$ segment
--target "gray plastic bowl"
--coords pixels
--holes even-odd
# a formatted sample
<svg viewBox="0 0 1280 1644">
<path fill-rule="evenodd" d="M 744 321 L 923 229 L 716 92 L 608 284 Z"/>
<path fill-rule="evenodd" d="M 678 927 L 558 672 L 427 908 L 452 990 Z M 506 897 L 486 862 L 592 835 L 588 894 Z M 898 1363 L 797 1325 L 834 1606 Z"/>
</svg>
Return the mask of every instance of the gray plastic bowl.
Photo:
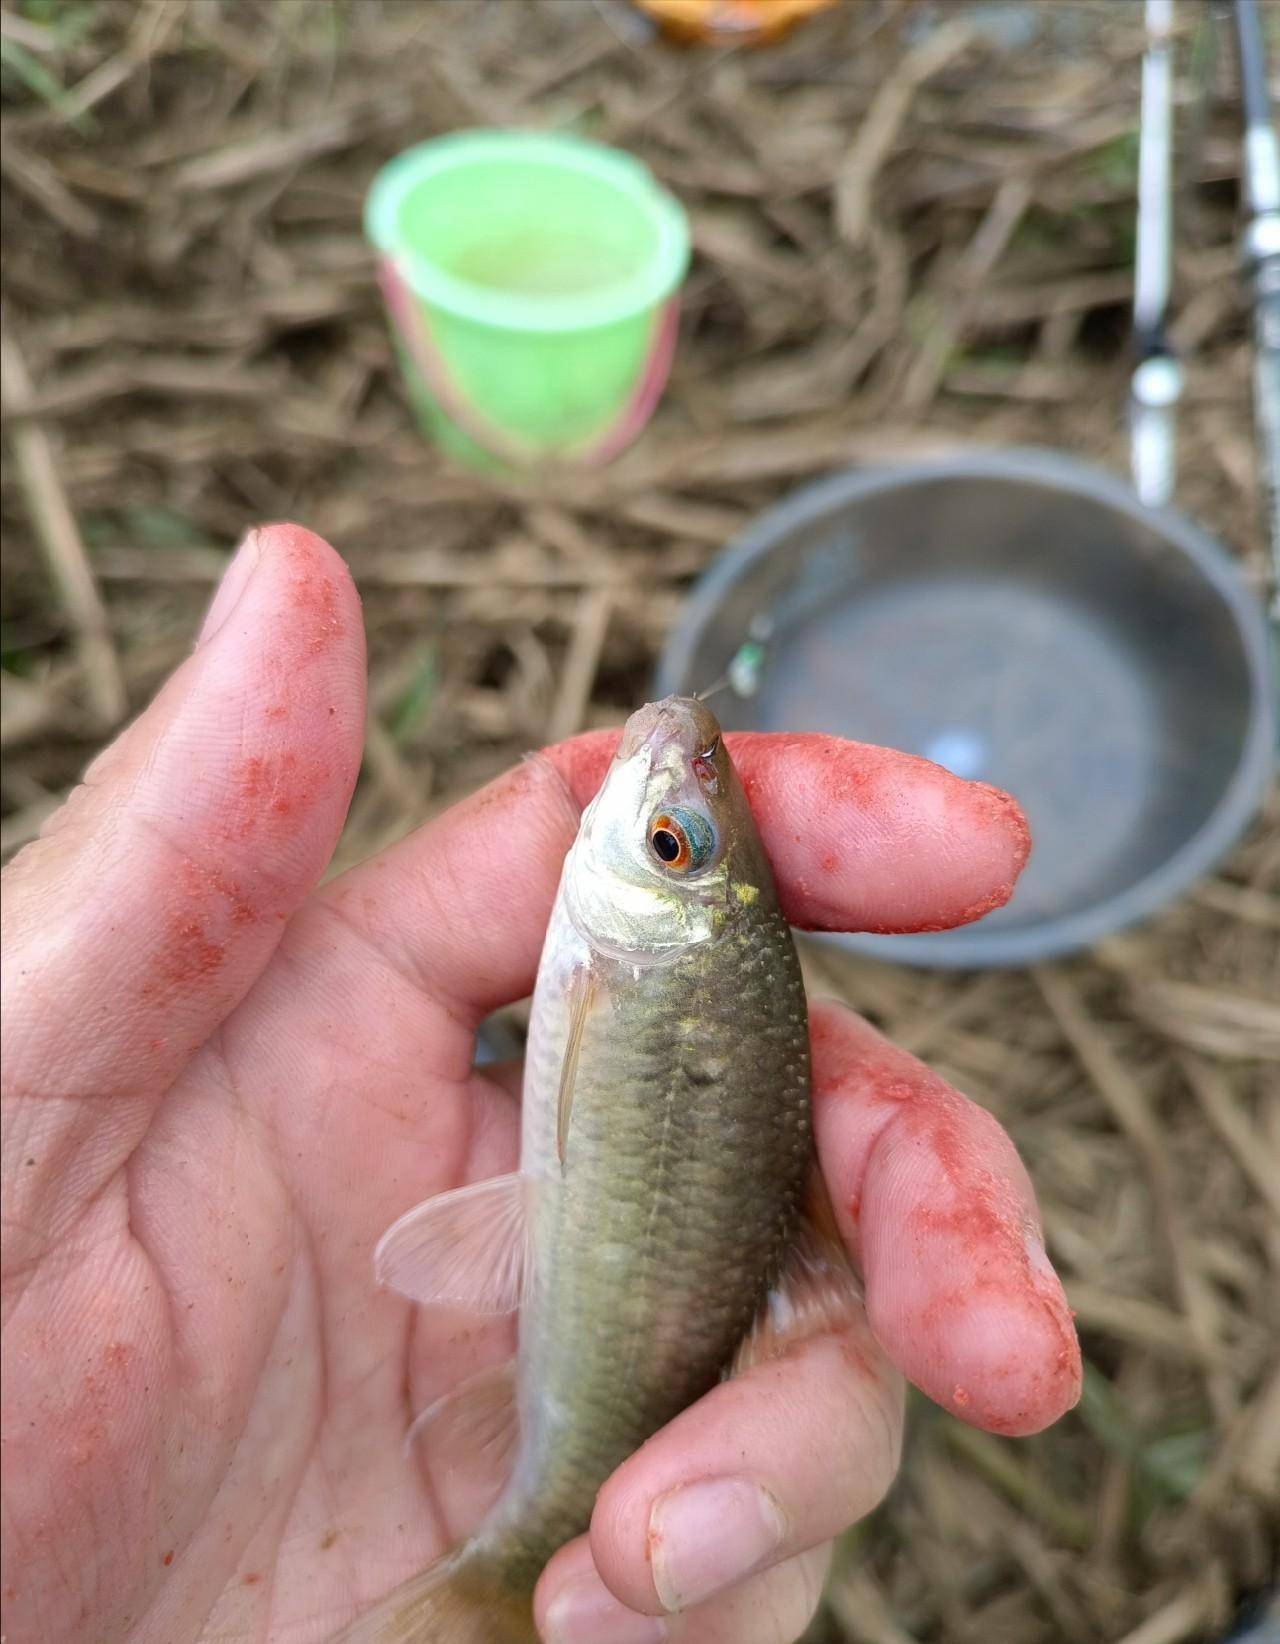
<svg viewBox="0 0 1280 1644">
<path fill-rule="evenodd" d="M 1211 538 L 1175 512 L 1146 510 L 1123 482 L 1079 462 L 1039 451 L 1010 451 L 880 472 L 846 472 L 806 488 L 764 515 L 721 555 L 699 582 L 658 666 L 657 694 L 703 690 L 750 654 L 741 648 L 766 632 L 754 693 L 725 689 L 713 703 L 725 727 L 823 731 L 907 750 L 1012 792 L 1027 812 L 1033 835 L 1032 857 L 1010 903 L 973 926 L 935 934 L 835 938 L 859 952 L 913 964 L 951 967 L 1020 965 L 1080 949 L 1161 909 L 1212 868 L 1240 835 L 1262 800 L 1274 764 L 1275 718 L 1265 619 L 1232 560 Z"/>
</svg>

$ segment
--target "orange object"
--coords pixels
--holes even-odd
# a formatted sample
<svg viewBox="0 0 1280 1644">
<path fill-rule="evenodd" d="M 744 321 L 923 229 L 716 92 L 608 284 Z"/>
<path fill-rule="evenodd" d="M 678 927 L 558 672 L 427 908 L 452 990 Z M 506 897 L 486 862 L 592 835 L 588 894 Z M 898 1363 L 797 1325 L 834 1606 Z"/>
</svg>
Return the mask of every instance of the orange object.
<svg viewBox="0 0 1280 1644">
<path fill-rule="evenodd" d="M 763 44 L 776 40 L 805 17 L 833 6 L 837 0 L 631 0 L 634 6 L 655 20 L 668 38 L 689 44 L 724 44 L 738 43 Z"/>
</svg>

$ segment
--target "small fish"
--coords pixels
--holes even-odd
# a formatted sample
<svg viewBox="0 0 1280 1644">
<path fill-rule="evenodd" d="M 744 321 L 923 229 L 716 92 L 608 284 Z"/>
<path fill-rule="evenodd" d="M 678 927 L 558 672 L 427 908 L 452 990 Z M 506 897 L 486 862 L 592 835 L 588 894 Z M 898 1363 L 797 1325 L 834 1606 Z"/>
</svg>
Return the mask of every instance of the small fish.
<svg viewBox="0 0 1280 1644">
<path fill-rule="evenodd" d="M 346 1644 L 536 1644 L 530 1596 L 553 1552 L 587 1528 L 600 1485 L 644 1440 L 736 1367 L 779 1353 L 790 1339 L 839 1325 L 857 1292 L 813 1163 L 805 996 L 797 957 L 747 801 L 711 711 L 699 701 L 673 697 L 635 712 L 566 860 L 536 983 L 527 1052 L 520 1171 L 438 1196 L 408 1213 L 385 1234 L 375 1258 L 379 1279 L 420 1302 L 520 1311 L 516 1360 L 467 1383 L 446 1402 L 449 1422 L 511 1456 L 510 1482 L 472 1539 L 396 1591 L 341 1636 Z"/>
</svg>

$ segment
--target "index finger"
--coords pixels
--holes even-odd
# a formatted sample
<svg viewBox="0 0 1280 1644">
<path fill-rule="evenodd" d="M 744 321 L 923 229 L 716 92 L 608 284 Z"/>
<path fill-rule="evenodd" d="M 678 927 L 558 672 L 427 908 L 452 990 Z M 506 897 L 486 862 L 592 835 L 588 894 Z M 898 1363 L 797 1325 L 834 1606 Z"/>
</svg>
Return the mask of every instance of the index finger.
<svg viewBox="0 0 1280 1644">
<path fill-rule="evenodd" d="M 1030 852 L 1030 835 L 1023 813 L 1010 795 L 988 784 L 961 779 L 930 760 L 890 749 L 817 733 L 729 732 L 725 738 L 774 869 L 786 917 L 798 928 L 895 934 L 942 930 L 969 923 L 1007 902 Z M 579 736 L 546 752 L 566 776 L 580 809 L 597 791 L 618 741 L 613 729 Z"/>
<path fill-rule="evenodd" d="M 792 923 L 809 929 L 908 932 L 944 929 L 970 921 L 1007 900 L 1030 850 L 1023 813 L 1009 796 L 984 784 L 968 782 L 918 757 L 827 736 L 736 733 L 726 738 L 777 877 L 784 914 Z M 596 793 L 621 734 L 613 729 L 577 736 L 528 760 L 321 892 L 396 964 L 417 974 L 426 989 L 474 1017 L 529 992 L 559 876 L 582 809 Z"/>
</svg>

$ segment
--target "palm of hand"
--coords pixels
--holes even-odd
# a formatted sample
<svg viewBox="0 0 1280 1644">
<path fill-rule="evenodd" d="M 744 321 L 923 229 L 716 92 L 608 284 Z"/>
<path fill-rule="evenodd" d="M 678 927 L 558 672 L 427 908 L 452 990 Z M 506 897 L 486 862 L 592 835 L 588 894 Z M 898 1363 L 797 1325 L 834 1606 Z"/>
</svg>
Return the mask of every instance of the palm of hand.
<svg viewBox="0 0 1280 1644">
<path fill-rule="evenodd" d="M 409 1416 L 469 1371 L 512 1327 L 426 1313 L 413 1334 L 404 1304 L 373 1289 L 369 1257 L 375 1239 L 411 1200 L 511 1167 L 517 1145 L 515 1105 L 505 1090 L 469 1069 L 470 1037 L 464 1026 L 345 922 L 338 903 L 318 899 L 293 920 L 276 956 L 230 1020 L 203 1045 L 165 1096 L 144 1139 L 35 1273 L 12 1322 L 20 1336 L 33 1313 L 32 1344 L 14 1355 L 7 1399 L 37 1413 L 11 1461 L 7 1506 L 24 1598 L 40 1586 L 41 1637 L 74 1638 L 90 1619 L 92 1637 L 187 1638 L 200 1631 L 254 1637 L 269 1613 L 273 1637 L 328 1624 L 437 1555 L 469 1517 L 484 1480 L 432 1477 L 430 1449 L 410 1468 L 402 1454 Z"/>
<path fill-rule="evenodd" d="M 482 1467 L 446 1466 L 427 1441 L 410 1465 L 403 1442 L 410 1417 L 469 1373 L 511 1350 L 514 1322 L 413 1309 L 372 1286 L 369 1253 L 391 1220 L 422 1197 L 514 1167 L 519 1139 L 510 1082 L 471 1069 L 474 1026 L 487 1009 L 527 991 L 560 860 L 608 750 L 597 736 L 524 766 L 391 851 L 317 892 L 360 760 L 362 652 L 356 604 L 335 556 L 305 532 L 260 532 L 219 597 L 198 653 L 92 774 L 49 837 L 14 864 L 6 903 L 5 1604 L 15 1639 L 321 1638 L 445 1549 L 473 1524 L 495 1487 Z M 850 1199 L 904 1086 L 921 1096 L 914 1138 L 955 1133 L 958 1101 L 907 1059 L 828 1013 L 815 1043 L 819 1138 L 854 1252 L 875 1263 L 878 1234 Z M 1031 1431 L 1064 1407 L 1079 1374 L 1064 1337 L 1056 1280 L 1010 1272 L 1008 1304 L 1024 1313 L 1029 1380 L 964 1396 L 965 1414 L 995 1428 Z M 876 850 L 892 865 L 895 828 L 937 813 L 936 783 L 922 780 L 913 811 L 882 810 L 863 828 L 859 890 L 828 869 L 827 838 L 770 840 L 794 917 L 808 923 L 877 922 Z M 970 833 L 935 884 L 926 871 L 899 923 L 956 922 L 1015 874 L 1019 849 L 985 789 L 975 798 Z M 927 1295 L 877 1314 L 870 1273 L 872 1322 L 899 1364 L 932 1392 L 956 1377 L 955 1354 L 920 1331 Z M 977 1116 L 978 1190 L 1009 1213 L 995 1244 L 1035 1215 L 1007 1141 Z M 660 1608 L 623 1567 L 609 1583 L 638 1608 Z M 744 746 L 745 773 L 799 754 Z M 555 1562 L 572 1574 L 591 1561 L 584 1539 Z M 875 1471 L 883 1489 L 897 1453 L 892 1435 Z M 804 853 L 821 861 L 830 881 L 813 889 Z M 862 750 L 863 786 L 882 757 Z M 794 764 L 791 789 L 803 803 L 805 772 Z"/>
</svg>

